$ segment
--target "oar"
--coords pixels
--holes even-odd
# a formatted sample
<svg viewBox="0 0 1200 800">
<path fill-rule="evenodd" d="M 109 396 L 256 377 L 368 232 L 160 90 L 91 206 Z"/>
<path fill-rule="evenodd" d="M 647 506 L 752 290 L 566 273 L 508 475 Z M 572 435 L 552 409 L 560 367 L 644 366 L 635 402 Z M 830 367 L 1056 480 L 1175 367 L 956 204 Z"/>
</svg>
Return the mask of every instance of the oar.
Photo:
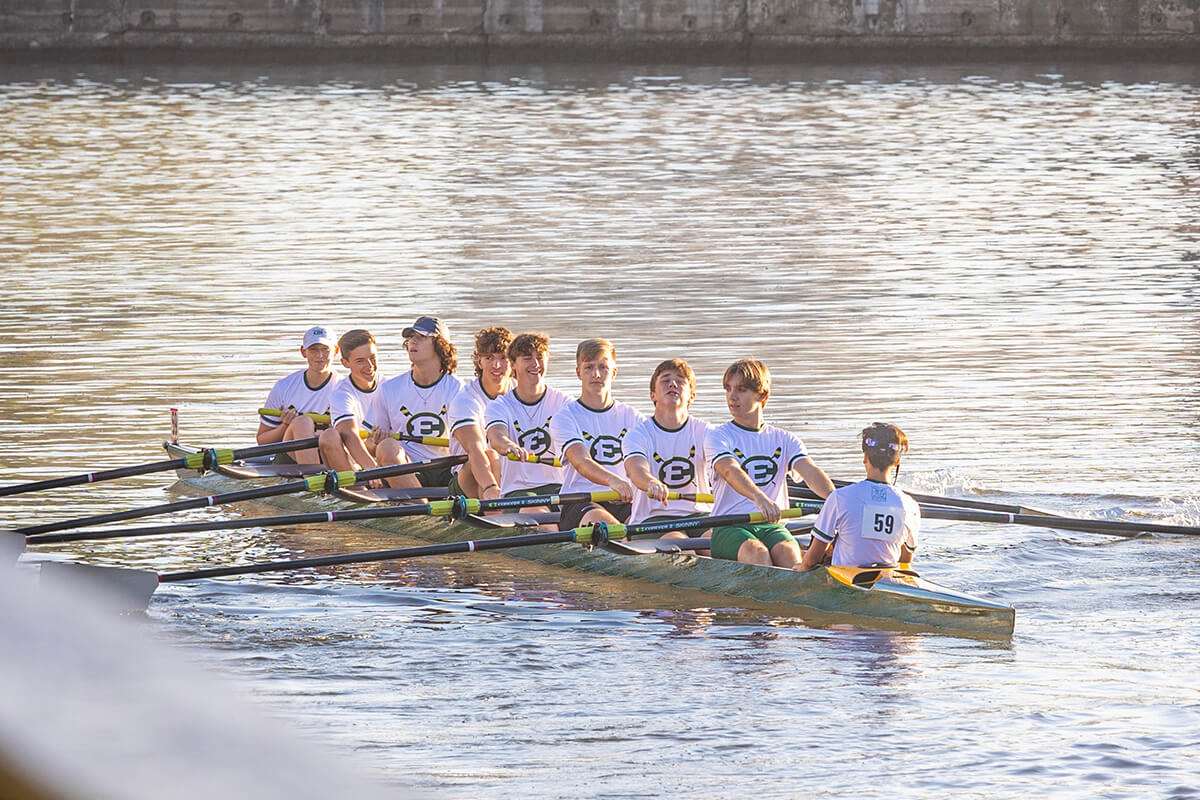
<svg viewBox="0 0 1200 800">
<path fill-rule="evenodd" d="M 41 566 L 43 581 L 64 582 L 73 580 L 106 583 L 121 594 L 130 610 L 145 609 L 158 584 L 275 571 L 286 571 L 316 567 L 395 560 L 416 557 L 571 542 L 603 546 L 611 538 L 625 538 L 632 535 L 732 524 L 763 522 L 761 513 L 743 515 L 730 515 L 701 518 L 688 518 L 628 526 L 599 524 L 562 531 L 419 546 L 392 550 L 365 552 L 159 574 L 150 571 L 59 562 L 44 562 Z M 556 496 L 564 501 L 615 499 L 615 491 Z M 800 516 L 803 512 L 800 508 L 782 511 L 784 517 Z M 544 503 L 548 496 L 542 496 L 539 501 Z M 534 498 L 505 498 L 515 500 Z"/>
<path fill-rule="evenodd" d="M 1160 533 L 1184 535 L 1200 535 L 1200 527 L 1076 518 L 1048 514 L 1044 512 L 1031 513 L 1003 512 L 969 509 L 956 509 L 943 502 L 936 505 L 920 502 L 922 518 L 964 521 L 989 522 L 1114 535 L 1130 538 L 1145 533 Z M 792 500 L 791 503 L 810 503 L 823 504 L 820 500 Z M 944 502 L 952 498 L 939 498 Z"/>
<path fill-rule="evenodd" d="M 976 509 L 1016 514 L 1043 515 L 1052 516 L 1047 512 L 1018 505 L 1013 505 L 965 499 L 905 492 L 919 502 L 951 507 Z M 820 499 L 808 486 L 789 484 L 789 496 L 810 499 Z M 834 480 L 834 485 L 839 488 L 853 483 L 848 481 Z"/>
<path fill-rule="evenodd" d="M 444 437 L 422 436 L 392 432 L 391 437 L 397 440 L 419 443 L 434 447 L 449 447 L 450 440 Z M 311 418 L 316 423 L 329 425 L 331 419 L 330 415 L 312 412 L 303 412 L 301 415 Z M 259 408 L 258 413 L 263 416 L 280 417 L 282 413 L 281 409 Z M 368 438 L 371 434 L 370 430 L 360 429 L 358 434 L 362 438 Z"/>
<path fill-rule="evenodd" d="M 1200 536 L 1200 527 L 1145 523 L 1100 520 L 1079 518 L 979 511 L 964 509 L 960 510 L 948 508 L 928 508 L 922 506 L 923 518 L 1009 524 L 1107 534 L 1129 538 L 1136 537 L 1143 533 L 1158 533 Z"/>
<path fill-rule="evenodd" d="M 572 530 L 419 546 L 407 548 L 270 562 L 159 574 L 149 571 L 58 562 L 44 562 L 41 567 L 43 581 L 62 582 L 73 580 L 106 583 L 121 594 L 129 610 L 145 610 L 153 593 L 159 584 L 245 574 L 294 570 L 317 567 L 396 560 L 417 557 L 569 542 L 591 544 L 593 529 L 588 527 Z"/>
<path fill-rule="evenodd" d="M 170 524 L 130 528 L 115 528 L 59 533 L 36 534 L 24 536 L 28 545 L 198 532 L 218 530 L 232 530 L 255 527 L 272 527 L 330 522 L 417 516 L 461 516 L 487 511 L 541 505 L 555 505 L 574 502 L 595 502 L 617 500 L 620 496 L 614 491 L 586 492 L 561 495 L 545 495 L 482 500 L 460 497 L 402 506 L 313 512 L 243 519 Z"/>
<path fill-rule="evenodd" d="M 387 466 L 358 472 L 346 471 L 319 473 L 303 480 L 190 499 L 147 507 L 50 523 L 15 528 L 11 532 L 29 535 L 79 528 L 197 508 L 201 508 L 276 496 L 306 492 L 333 491 L 369 481 L 462 463 L 466 461 L 466 456 L 452 456 L 428 461 Z"/>
<path fill-rule="evenodd" d="M 220 465 L 229 464 L 236 460 L 309 448 L 317 446 L 317 437 L 233 450 L 223 449 L 207 449 L 180 458 L 34 482 L 0 487 L 0 497 L 45 489 L 64 487 L 177 469 L 211 470 Z"/>
<path fill-rule="evenodd" d="M 418 443 L 433 447 L 450 447 L 450 439 L 443 437 L 421 436 L 399 433 L 391 433 L 390 437 L 398 440 Z M 530 463 L 541 463 L 558 467 L 562 466 L 560 460 L 554 456 L 547 457 L 529 454 L 523 459 L 508 453 L 508 460 L 523 461 Z M 328 424 L 330 420 L 330 415 L 304 411 L 303 415 L 312 418 L 315 422 Z M 257 412 L 261 415 L 279 417 L 283 412 L 278 409 L 259 408 Z M 371 435 L 369 431 L 360 429 L 359 434 L 363 439 Z"/>
</svg>

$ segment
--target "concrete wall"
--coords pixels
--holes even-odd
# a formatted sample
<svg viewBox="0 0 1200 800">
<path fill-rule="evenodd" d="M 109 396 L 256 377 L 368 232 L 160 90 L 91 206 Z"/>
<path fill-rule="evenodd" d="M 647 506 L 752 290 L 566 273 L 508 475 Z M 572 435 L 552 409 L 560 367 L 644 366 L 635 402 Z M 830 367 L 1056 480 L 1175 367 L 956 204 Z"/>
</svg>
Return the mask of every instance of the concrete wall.
<svg viewBox="0 0 1200 800">
<path fill-rule="evenodd" d="M 803 60 L 842 53 L 923 54 L 952 52 L 961 55 L 1019 52 L 1162 53 L 1187 59 L 1200 56 L 1200 0 L 0 0 L 0 51 L 10 60 L 35 52 L 128 52 L 166 50 L 309 54 L 359 54 L 382 59 L 467 60 L 506 58 L 768 60 Z"/>
</svg>

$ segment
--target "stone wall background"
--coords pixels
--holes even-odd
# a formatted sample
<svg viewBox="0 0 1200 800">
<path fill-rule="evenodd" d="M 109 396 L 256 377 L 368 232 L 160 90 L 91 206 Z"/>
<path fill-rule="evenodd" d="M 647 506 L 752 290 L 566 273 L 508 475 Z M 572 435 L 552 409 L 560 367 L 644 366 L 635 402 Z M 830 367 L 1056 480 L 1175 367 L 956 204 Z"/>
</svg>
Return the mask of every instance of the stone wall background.
<svg viewBox="0 0 1200 800">
<path fill-rule="evenodd" d="M 1200 0 L 193 0 L 0 0 L 0 49 L 11 55 L 32 50 L 267 50 L 376 52 L 389 58 L 468 60 L 525 56 L 596 59 L 697 57 L 712 60 L 800 60 L 824 54 L 872 51 L 887 53 L 946 51 L 962 54 L 1015 51 L 1167 53 L 1188 58 L 1200 54 Z"/>
</svg>

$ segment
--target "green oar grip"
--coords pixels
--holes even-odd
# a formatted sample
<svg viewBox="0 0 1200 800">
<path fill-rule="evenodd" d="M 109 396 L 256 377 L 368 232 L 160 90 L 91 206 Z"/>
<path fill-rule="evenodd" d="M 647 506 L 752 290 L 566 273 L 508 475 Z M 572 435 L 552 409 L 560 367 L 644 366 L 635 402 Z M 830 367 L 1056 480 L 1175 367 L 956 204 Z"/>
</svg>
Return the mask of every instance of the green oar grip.
<svg viewBox="0 0 1200 800">
<path fill-rule="evenodd" d="M 217 466 L 231 464 L 235 459 L 234 451 L 229 449 L 210 449 L 186 455 L 184 458 L 186 467 L 190 469 L 199 470 L 213 469 Z"/>
<path fill-rule="evenodd" d="M 329 473 L 322 473 L 303 479 L 308 492 L 321 492 L 326 489 Z M 333 474 L 338 488 L 344 488 L 355 485 L 357 480 L 357 474 L 353 471 L 338 471 Z"/>
</svg>

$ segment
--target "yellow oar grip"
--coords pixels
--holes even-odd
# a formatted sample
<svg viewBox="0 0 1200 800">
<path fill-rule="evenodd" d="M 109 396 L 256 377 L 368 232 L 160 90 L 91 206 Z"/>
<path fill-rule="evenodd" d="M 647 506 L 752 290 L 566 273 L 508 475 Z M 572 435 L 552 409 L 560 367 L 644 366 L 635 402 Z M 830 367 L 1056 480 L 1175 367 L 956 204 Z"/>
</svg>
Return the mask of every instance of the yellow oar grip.
<svg viewBox="0 0 1200 800">
<path fill-rule="evenodd" d="M 434 447 L 450 447 L 450 439 L 442 437 L 423 436 L 420 441 L 423 445 Z"/>
<path fill-rule="evenodd" d="M 693 495 L 695 502 L 704 503 L 710 503 L 714 502 L 713 494 L 703 493 Z M 682 497 L 682 493 L 674 492 L 668 492 L 667 497 L 668 500 L 677 500 Z"/>
<path fill-rule="evenodd" d="M 528 463 L 537 463 L 548 464 L 557 467 L 561 467 L 562 463 L 557 457 L 553 457 L 549 460 L 534 454 L 526 454 L 526 458 L 522 459 L 510 452 L 507 456 L 508 459 L 514 461 L 524 461 Z"/>
<path fill-rule="evenodd" d="M 429 514 L 432 516 L 451 516 L 454 511 L 454 500 L 437 500 L 429 502 Z"/>
<path fill-rule="evenodd" d="M 450 446 L 450 440 L 447 438 L 426 436 L 420 438 L 419 442 L 424 445 L 432 447 L 443 447 L 445 448 Z M 371 432 L 360 428 L 359 433 L 360 438 L 367 439 L 371 434 Z M 397 440 L 409 441 L 404 434 L 394 433 L 390 435 Z"/>
<path fill-rule="evenodd" d="M 330 421 L 330 415 L 312 412 L 304 412 L 303 415 L 311 418 L 315 422 L 328 424 Z M 266 416 L 280 417 L 283 412 L 279 409 L 258 408 L 258 414 Z"/>
<path fill-rule="evenodd" d="M 781 510 L 781 518 L 795 518 L 804 516 L 813 513 L 811 509 L 795 508 Z M 765 517 L 759 512 L 754 512 L 749 515 L 751 523 L 758 523 L 765 522 Z"/>
</svg>

